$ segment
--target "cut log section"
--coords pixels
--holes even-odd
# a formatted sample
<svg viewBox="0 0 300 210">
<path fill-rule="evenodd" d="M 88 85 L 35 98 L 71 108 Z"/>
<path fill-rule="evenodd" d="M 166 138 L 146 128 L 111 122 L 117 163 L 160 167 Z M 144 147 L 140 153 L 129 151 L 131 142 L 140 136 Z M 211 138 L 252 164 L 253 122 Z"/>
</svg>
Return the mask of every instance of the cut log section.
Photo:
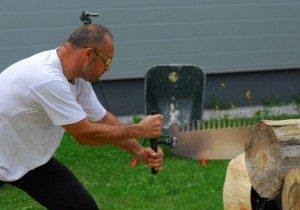
<svg viewBox="0 0 300 210">
<path fill-rule="evenodd" d="M 300 210 L 300 168 L 292 168 L 287 174 L 284 179 L 284 182 L 282 192 L 282 209 L 285 210 Z"/>
<path fill-rule="evenodd" d="M 247 169 L 245 163 L 245 153 L 242 153 L 242 154 L 235 158 L 231 160 L 229 164 L 227 169 L 223 192 L 223 198 L 224 210 L 251 210 L 250 196 L 251 186 L 247 171 Z"/>
<path fill-rule="evenodd" d="M 294 120 L 268 121 L 263 121 L 257 124 L 251 132 L 245 144 L 245 161 L 250 181 L 252 186 L 261 197 L 269 198 L 271 199 L 281 191 L 283 184 L 284 177 L 290 169 L 294 168 L 300 165 L 300 120 L 296 119 Z"/>
</svg>

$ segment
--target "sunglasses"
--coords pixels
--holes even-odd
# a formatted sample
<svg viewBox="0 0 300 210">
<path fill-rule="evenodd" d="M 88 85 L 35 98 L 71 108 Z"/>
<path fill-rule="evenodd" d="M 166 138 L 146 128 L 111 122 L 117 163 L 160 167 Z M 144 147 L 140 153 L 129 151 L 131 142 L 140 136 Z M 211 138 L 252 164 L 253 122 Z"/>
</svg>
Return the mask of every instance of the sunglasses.
<svg viewBox="0 0 300 210">
<path fill-rule="evenodd" d="M 100 53 L 100 52 L 93 48 L 92 48 L 95 54 L 97 55 L 102 59 L 106 66 L 110 65 L 111 61 L 112 63 L 112 58 L 104 55 Z M 89 47 L 84 47 L 87 48 Z"/>
</svg>

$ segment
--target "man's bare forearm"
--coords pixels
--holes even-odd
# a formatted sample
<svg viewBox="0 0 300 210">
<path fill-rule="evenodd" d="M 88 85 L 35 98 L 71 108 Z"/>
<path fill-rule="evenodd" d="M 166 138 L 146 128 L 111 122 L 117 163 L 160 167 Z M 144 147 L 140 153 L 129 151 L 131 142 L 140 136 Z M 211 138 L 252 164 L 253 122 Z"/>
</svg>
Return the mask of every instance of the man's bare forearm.
<svg viewBox="0 0 300 210">
<path fill-rule="evenodd" d="M 140 152 L 143 150 L 143 146 L 135 139 L 129 139 L 127 140 L 115 143 L 114 145 L 134 155 L 139 156 Z M 113 125 L 122 125 L 122 122 L 116 117 L 112 114 L 108 112 L 107 112 L 106 116 L 100 121 L 98 122 L 101 123 Z"/>
</svg>

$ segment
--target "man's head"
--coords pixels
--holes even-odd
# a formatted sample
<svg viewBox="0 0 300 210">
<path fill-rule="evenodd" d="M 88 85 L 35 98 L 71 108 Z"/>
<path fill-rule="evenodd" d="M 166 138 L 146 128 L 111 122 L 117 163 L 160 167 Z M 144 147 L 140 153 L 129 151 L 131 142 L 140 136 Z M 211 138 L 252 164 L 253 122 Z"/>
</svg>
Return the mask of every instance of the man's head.
<svg viewBox="0 0 300 210">
<path fill-rule="evenodd" d="M 109 30 L 109 29 L 103 26 L 95 24 L 87 24 L 89 25 L 84 25 L 74 31 L 66 41 L 63 47 L 71 46 L 73 53 L 77 52 L 78 60 L 82 62 L 76 67 L 80 68 L 80 72 L 79 77 L 92 82 L 96 81 L 105 71 L 109 70 L 109 66 L 112 60 L 114 53 L 114 46 L 112 33 Z M 74 61 L 75 63 L 78 61 Z"/>
<path fill-rule="evenodd" d="M 87 24 L 89 25 L 84 25 L 74 31 L 66 41 L 70 43 L 74 46 L 80 48 L 87 46 L 91 46 L 98 47 L 97 45 L 101 43 L 105 43 L 106 40 L 105 35 L 108 35 L 113 40 L 113 36 L 109 29 L 103 26 L 95 24 Z"/>
</svg>

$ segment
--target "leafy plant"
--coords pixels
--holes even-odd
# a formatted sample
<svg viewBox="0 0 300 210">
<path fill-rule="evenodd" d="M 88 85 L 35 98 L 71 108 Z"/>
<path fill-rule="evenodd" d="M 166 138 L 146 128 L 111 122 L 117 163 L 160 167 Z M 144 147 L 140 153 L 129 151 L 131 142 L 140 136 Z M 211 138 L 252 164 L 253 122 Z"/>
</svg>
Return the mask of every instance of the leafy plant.
<svg viewBox="0 0 300 210">
<path fill-rule="evenodd" d="M 224 101 L 222 98 L 222 96 L 226 95 L 224 93 L 226 86 L 226 85 L 223 81 L 215 90 L 211 97 L 209 107 L 211 108 L 209 109 L 221 110 L 232 109 L 236 108 L 237 104 L 236 103 L 242 103 L 243 104 L 252 105 L 253 103 L 253 95 L 251 91 L 249 90 L 247 90 L 241 93 L 241 97 L 237 99 L 237 102 L 235 103 L 226 103 Z"/>
<path fill-rule="evenodd" d="M 298 93 L 298 94 L 292 97 L 292 100 L 293 102 L 296 106 L 299 111 L 300 109 L 300 93 Z"/>
<path fill-rule="evenodd" d="M 268 99 L 264 99 L 263 101 L 265 106 L 269 107 L 274 106 L 284 106 L 288 104 L 288 103 L 282 100 L 281 99 L 278 95 L 274 100 Z"/>
<path fill-rule="evenodd" d="M 211 97 L 210 101 L 210 105 L 209 105 L 211 109 L 220 110 L 229 108 L 223 103 L 223 102 L 221 98 L 222 93 L 226 85 L 222 82 L 219 87 L 215 90 L 215 92 Z"/>
<path fill-rule="evenodd" d="M 143 118 L 137 115 L 133 115 L 133 122 L 134 124 L 138 124 L 142 119 Z"/>
</svg>

